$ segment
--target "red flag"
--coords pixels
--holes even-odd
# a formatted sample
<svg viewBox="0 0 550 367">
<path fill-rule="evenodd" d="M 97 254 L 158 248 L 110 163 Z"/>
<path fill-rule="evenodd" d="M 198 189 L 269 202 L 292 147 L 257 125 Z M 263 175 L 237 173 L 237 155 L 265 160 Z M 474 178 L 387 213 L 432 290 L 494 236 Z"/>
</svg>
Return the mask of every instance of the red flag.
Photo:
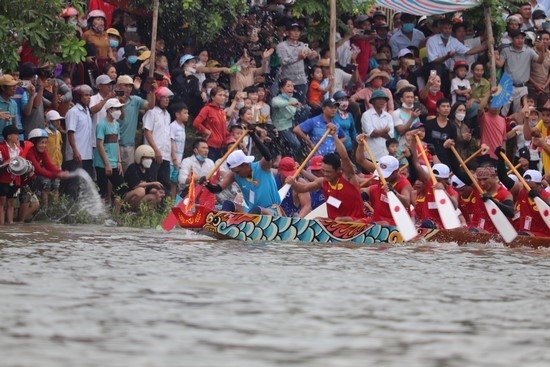
<svg viewBox="0 0 550 367">
<path fill-rule="evenodd" d="M 192 172 L 191 175 L 188 194 L 186 198 L 184 200 L 184 210 L 187 214 L 188 213 L 192 212 L 195 208 L 195 202 L 196 198 L 195 189 L 195 181 L 194 172 Z"/>
</svg>

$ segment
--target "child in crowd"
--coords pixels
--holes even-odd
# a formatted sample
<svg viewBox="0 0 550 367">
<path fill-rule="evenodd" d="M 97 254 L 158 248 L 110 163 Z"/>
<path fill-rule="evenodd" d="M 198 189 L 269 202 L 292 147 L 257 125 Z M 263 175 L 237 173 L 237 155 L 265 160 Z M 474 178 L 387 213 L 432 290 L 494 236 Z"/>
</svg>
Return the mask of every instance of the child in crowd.
<svg viewBox="0 0 550 367">
<path fill-rule="evenodd" d="M 320 65 L 317 65 L 312 68 L 310 76 L 311 79 L 307 95 L 307 101 L 308 105 L 312 108 L 312 115 L 316 115 L 321 113 L 321 105 L 324 99 L 324 94 L 332 88 L 333 81 L 332 77 L 325 88 L 321 86 L 324 78 L 322 68 Z"/>
<path fill-rule="evenodd" d="M 178 177 L 180 165 L 184 155 L 186 138 L 185 125 L 189 119 L 189 112 L 187 106 L 183 103 L 178 103 L 172 108 L 175 118 L 175 120 L 171 122 L 170 127 L 171 151 L 170 180 L 171 184 L 170 191 L 171 199 L 175 199 L 178 187 Z"/>
<path fill-rule="evenodd" d="M 45 130 L 48 134 L 46 150 L 52 162 L 56 167 L 60 168 L 63 162 L 63 155 L 62 151 L 63 141 L 63 134 L 64 132 L 61 121 L 65 119 L 55 110 L 51 110 L 46 115 L 46 126 Z M 59 193 L 60 180 L 56 178 L 57 179 L 50 180 L 50 187 L 44 187 L 44 190 L 50 193 L 55 197 L 58 197 Z M 47 202 L 45 206 L 47 208 Z"/>
<path fill-rule="evenodd" d="M 472 91 L 469 80 L 466 78 L 469 70 L 469 67 L 466 61 L 462 60 L 459 60 L 455 62 L 454 68 L 455 78 L 452 79 L 451 84 L 452 106 L 457 102 L 466 103 L 470 96 Z"/>
</svg>

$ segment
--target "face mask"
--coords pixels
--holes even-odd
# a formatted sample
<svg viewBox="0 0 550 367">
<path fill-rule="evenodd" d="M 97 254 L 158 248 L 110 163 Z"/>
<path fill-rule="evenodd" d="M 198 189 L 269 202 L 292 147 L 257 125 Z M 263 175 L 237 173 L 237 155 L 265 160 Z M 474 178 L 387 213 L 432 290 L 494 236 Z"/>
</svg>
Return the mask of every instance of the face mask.
<svg viewBox="0 0 550 367">
<path fill-rule="evenodd" d="M 137 28 L 135 27 L 128 27 L 126 30 L 126 32 L 133 33 L 137 32 Z"/>
<path fill-rule="evenodd" d="M 461 121 L 463 121 L 465 118 L 466 114 L 464 113 L 456 113 L 455 116 L 456 120 Z"/>
<path fill-rule="evenodd" d="M 250 64 L 248 63 L 244 63 L 241 65 L 242 69 L 246 69 L 249 68 Z"/>
<path fill-rule="evenodd" d="M 86 19 L 81 19 L 78 23 L 78 25 L 82 28 L 86 28 L 88 26 L 87 21 Z"/>
<path fill-rule="evenodd" d="M 109 44 L 111 48 L 117 48 L 119 45 L 119 41 L 115 39 L 109 39 Z"/>
<path fill-rule="evenodd" d="M 129 64 L 134 64 L 138 61 L 138 57 L 134 55 L 127 57 L 127 60 Z"/>
<path fill-rule="evenodd" d="M 440 34 L 441 38 L 444 40 L 448 40 L 450 36 L 442 34 Z"/>
<path fill-rule="evenodd" d="M 534 20 L 535 27 L 540 28 L 545 21 L 545 19 L 536 19 L 538 20 Z"/>
<path fill-rule="evenodd" d="M 97 33 L 102 33 L 104 30 L 104 26 L 92 26 L 92 29 Z"/>
<path fill-rule="evenodd" d="M 408 109 L 413 109 L 414 105 L 415 104 L 409 104 L 403 103 L 402 106 L 403 108 Z"/>
<path fill-rule="evenodd" d="M 151 167 L 153 160 L 152 158 L 143 158 L 141 163 L 143 167 L 147 169 Z"/>
<path fill-rule="evenodd" d="M 236 104 L 236 108 L 239 109 L 243 107 L 244 107 L 244 102 L 239 102 Z"/>
<path fill-rule="evenodd" d="M 195 74 L 196 72 L 196 68 L 191 67 L 186 70 L 186 71 L 192 74 Z"/>
<path fill-rule="evenodd" d="M 113 119 L 117 120 L 121 117 L 122 111 L 118 110 L 113 110 L 115 111 L 110 112 L 110 114 L 113 118 Z"/>
<path fill-rule="evenodd" d="M 207 88 L 206 93 L 207 93 L 207 97 L 210 98 L 210 95 L 212 88 Z"/>
<path fill-rule="evenodd" d="M 404 23 L 401 28 L 402 32 L 409 33 L 413 31 L 414 27 L 414 23 Z"/>
<path fill-rule="evenodd" d="M 377 89 L 381 88 L 383 83 L 383 81 L 379 78 L 375 78 L 371 83 L 372 88 Z"/>
<path fill-rule="evenodd" d="M 435 94 L 440 91 L 440 87 L 430 87 L 429 90 L 432 94 Z"/>
<path fill-rule="evenodd" d="M 196 154 L 195 156 L 198 161 L 202 163 L 203 162 L 205 161 L 205 157 L 201 156 L 203 155 Z"/>
</svg>

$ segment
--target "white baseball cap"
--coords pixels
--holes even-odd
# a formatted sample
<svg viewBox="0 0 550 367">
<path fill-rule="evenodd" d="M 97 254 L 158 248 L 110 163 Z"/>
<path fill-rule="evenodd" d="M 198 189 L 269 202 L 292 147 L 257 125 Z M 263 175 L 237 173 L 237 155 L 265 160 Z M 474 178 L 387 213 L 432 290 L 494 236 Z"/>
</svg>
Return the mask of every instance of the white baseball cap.
<svg viewBox="0 0 550 367">
<path fill-rule="evenodd" d="M 532 182 L 537 183 L 541 183 L 542 181 L 542 175 L 540 171 L 534 170 L 528 170 L 523 174 L 523 178 L 526 180 L 530 180 Z"/>
<path fill-rule="evenodd" d="M 236 150 L 229 155 L 226 162 L 229 168 L 232 169 L 241 165 L 245 163 L 250 163 L 254 161 L 254 157 L 245 155 L 243 151 L 241 150 Z"/>
<path fill-rule="evenodd" d="M 389 155 L 385 155 L 378 160 L 378 164 L 382 173 L 383 177 L 385 178 L 389 177 L 392 173 L 399 169 L 399 161 L 394 157 Z M 378 176 L 378 171 L 374 172 L 374 176 Z"/>
<path fill-rule="evenodd" d="M 107 100 L 104 106 L 105 110 L 106 111 L 110 109 L 111 108 L 119 108 L 125 106 L 116 98 L 111 98 Z"/>
<path fill-rule="evenodd" d="M 46 120 L 47 122 L 51 121 L 55 121 L 59 120 L 64 119 L 56 110 L 51 110 L 46 113 Z"/>
<path fill-rule="evenodd" d="M 433 165 L 432 170 L 434 174 L 435 177 L 443 179 L 448 179 L 450 175 L 450 170 L 448 166 L 444 164 L 440 163 L 438 163 Z"/>
<path fill-rule="evenodd" d="M 412 51 L 410 49 L 406 48 L 402 49 L 401 49 L 398 54 L 398 58 L 400 58 L 409 55 L 414 55 Z"/>
<path fill-rule="evenodd" d="M 454 174 L 451 178 L 451 184 L 454 189 L 459 189 L 465 186 L 465 183 L 461 180 L 455 175 Z"/>
</svg>

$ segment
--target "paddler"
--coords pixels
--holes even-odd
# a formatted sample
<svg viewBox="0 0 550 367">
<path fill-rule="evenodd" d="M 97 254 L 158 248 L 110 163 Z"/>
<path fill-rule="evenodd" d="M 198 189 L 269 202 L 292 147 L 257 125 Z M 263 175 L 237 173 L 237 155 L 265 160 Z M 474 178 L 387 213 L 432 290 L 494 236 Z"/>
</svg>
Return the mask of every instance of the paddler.
<svg viewBox="0 0 550 367">
<path fill-rule="evenodd" d="M 261 161 L 254 162 L 255 157 L 246 155 L 242 150 L 235 150 L 228 157 L 226 162 L 230 171 L 224 177 L 223 181 L 219 184 L 205 183 L 205 178 L 203 177 L 198 181 L 205 184 L 205 188 L 216 195 L 236 181 L 241 191 L 247 208 L 232 201 L 227 200 L 222 203 L 222 210 L 233 212 L 246 212 L 252 214 L 277 215 L 281 214 L 280 205 L 280 199 L 274 176 L 271 170 L 272 166 L 272 156 L 270 152 L 255 133 L 256 127 L 250 124 L 250 130 L 249 134 L 262 157 Z"/>
<path fill-rule="evenodd" d="M 365 194 L 368 195 L 368 199 L 373 209 L 373 214 L 371 220 L 380 224 L 396 225 L 391 213 L 388 202 L 387 191 L 393 191 L 397 197 L 403 204 L 405 208 L 409 208 L 411 203 L 412 186 L 406 177 L 400 173 L 398 159 L 390 155 L 384 155 L 378 161 L 382 174 L 386 181 L 387 185 L 383 186 L 381 180 L 376 180 L 377 184 L 374 184 L 363 190 L 363 199 L 366 199 Z M 370 172 L 374 170 L 374 176 L 378 178 L 378 173 L 372 162 L 365 159 L 363 154 L 357 153 L 356 156 L 358 158 L 357 163 Z M 362 134 L 357 137 L 358 146 L 357 152 L 363 152 L 366 135 Z"/>
<path fill-rule="evenodd" d="M 286 216 L 302 218 L 308 214 L 311 210 L 311 196 L 307 193 L 297 193 L 291 188 L 281 202 L 281 207 Z M 297 162 L 291 157 L 287 156 L 282 158 L 279 162 L 278 171 L 275 177 L 276 182 L 279 189 L 284 185 L 286 178 L 295 175 L 298 167 Z M 298 178 L 299 182 L 303 180 L 302 178 Z"/>
<path fill-rule="evenodd" d="M 326 126 L 331 132 L 337 154 L 333 153 L 324 154 L 322 169 L 323 176 L 318 178 L 311 182 L 306 183 L 297 181 L 293 177 L 289 177 L 285 180 L 297 193 L 312 192 L 321 189 L 326 199 L 328 218 L 340 221 L 352 221 L 364 219 L 363 204 L 359 189 L 359 183 L 351 161 L 347 153 L 343 142 L 338 138 L 336 125 L 329 122 Z"/>
</svg>

